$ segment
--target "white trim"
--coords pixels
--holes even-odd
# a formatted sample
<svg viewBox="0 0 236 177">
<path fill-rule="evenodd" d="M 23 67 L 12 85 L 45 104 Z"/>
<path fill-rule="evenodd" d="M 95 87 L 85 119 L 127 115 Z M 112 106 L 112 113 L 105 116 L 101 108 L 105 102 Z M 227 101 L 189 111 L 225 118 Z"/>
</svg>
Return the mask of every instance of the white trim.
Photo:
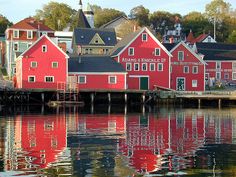
<svg viewBox="0 0 236 177">
<path fill-rule="evenodd" d="M 148 75 L 129 75 L 130 78 L 134 78 L 147 77 L 151 77 Z"/>
<path fill-rule="evenodd" d="M 157 48 L 155 48 L 154 52 L 154 56 L 161 56 L 161 52 L 160 48 Z M 156 53 L 157 49 L 159 50 L 159 55 L 156 55 Z"/>
<path fill-rule="evenodd" d="M 33 31 L 31 30 L 27 30 L 27 39 L 33 39 Z M 31 33 L 31 37 L 29 37 L 28 33 L 30 32 Z"/>
<path fill-rule="evenodd" d="M 217 80 L 221 80 L 221 76 L 221 72 L 217 72 L 215 73 L 215 77 Z M 219 73 L 219 77 L 220 76 L 218 79 L 217 77 L 217 73 Z M 233 73 L 233 72 L 232 71 L 232 73 Z M 233 80 L 233 79 L 232 78 L 232 80 Z"/>
<path fill-rule="evenodd" d="M 84 74 L 89 75 L 120 75 L 127 74 L 127 72 L 118 72 L 120 73 L 114 72 L 70 72 L 69 71 L 68 76 L 75 75 L 77 74 L 78 76 L 79 74 L 86 75 Z"/>
<path fill-rule="evenodd" d="M 151 72 L 156 71 L 156 64 L 154 63 L 150 63 L 149 66 L 149 71 Z M 154 67 L 153 71 L 152 69 L 151 71 L 151 65 L 155 66 Z"/>
<path fill-rule="evenodd" d="M 126 71 L 132 71 L 132 63 L 126 63 Z M 127 65 L 130 65 L 130 70 L 127 70 Z"/>
<path fill-rule="evenodd" d="M 162 63 L 157 63 L 157 71 L 164 71 L 164 64 Z M 159 65 L 163 66 L 161 68 L 161 70 L 159 70 Z"/>
<path fill-rule="evenodd" d="M 172 49 L 171 50 L 170 52 L 173 53 L 174 49 L 175 51 L 177 47 L 178 48 L 181 44 L 192 54 L 203 64 L 208 64 L 197 54 L 186 44 L 182 41 L 179 43 Z"/>
<path fill-rule="evenodd" d="M 111 57 L 113 57 L 118 56 L 126 50 L 144 31 L 146 31 L 149 35 L 158 45 L 161 49 L 165 51 L 168 56 L 172 57 L 172 55 L 161 43 L 154 35 L 147 27 L 143 27 L 140 31 L 127 45 L 117 54 Z"/>
<path fill-rule="evenodd" d="M 218 70 L 219 69 L 220 71 L 221 67 L 221 61 L 216 61 L 215 69 Z M 219 63 L 219 68 L 217 68 L 217 66 Z"/>
<path fill-rule="evenodd" d="M 120 56 L 118 56 L 118 61 L 116 62 L 120 63 Z"/>
<path fill-rule="evenodd" d="M 36 78 L 35 75 L 28 75 L 28 83 L 35 83 L 36 82 Z M 29 81 L 30 76 L 31 77 L 35 79 L 34 80 L 33 82 Z"/>
<path fill-rule="evenodd" d="M 184 74 L 188 74 L 189 72 L 189 66 L 184 66 L 183 68 L 183 72 Z M 185 68 L 188 68 L 188 72 L 185 72 Z"/>
<path fill-rule="evenodd" d="M 133 67 L 133 71 L 140 71 L 140 63 L 134 63 Z M 135 69 L 135 65 L 138 65 L 138 70 Z"/>
<path fill-rule="evenodd" d="M 58 47 L 47 35 L 43 35 L 39 38 L 38 39 L 38 40 L 33 43 L 29 48 L 22 53 L 19 57 L 22 56 L 23 57 L 26 52 L 27 52 L 38 43 L 39 43 L 40 40 L 45 37 L 47 39 L 62 53 L 67 59 L 70 58 L 60 47 L 59 49 L 59 45 Z"/>
<path fill-rule="evenodd" d="M 129 47 L 128 50 L 128 56 L 134 56 L 135 51 L 134 48 L 135 47 Z M 130 53 L 131 48 L 133 50 L 133 54 Z"/>
<path fill-rule="evenodd" d="M 111 84 L 117 84 L 117 76 L 113 75 L 109 75 L 111 76 L 108 76 L 108 83 Z M 112 77 L 116 78 L 115 79 L 115 83 L 112 83 L 111 80 Z"/>
<path fill-rule="evenodd" d="M 232 80 L 236 80 L 236 78 L 234 79 L 233 75 L 236 74 L 236 72 L 232 72 Z"/>
<path fill-rule="evenodd" d="M 199 72 L 199 67 L 197 66 L 193 66 L 192 69 L 192 74 L 198 74 Z M 197 72 L 194 72 L 194 68 L 197 68 Z"/>
<path fill-rule="evenodd" d="M 12 35 L 14 37 L 12 38 L 19 39 L 20 35 L 20 30 L 18 29 L 13 29 Z M 14 32 L 17 32 L 17 36 L 13 35 L 16 33 Z"/>
<path fill-rule="evenodd" d="M 171 57 L 169 55 L 169 79 L 168 77 L 169 83 L 169 87 L 167 88 L 171 88 L 171 74 L 173 70 L 171 63 Z"/>
<path fill-rule="evenodd" d="M 37 68 L 38 66 L 38 62 L 36 61 L 31 61 L 30 63 L 30 67 L 33 68 Z M 33 66 L 33 63 L 36 63 L 36 66 Z"/>
<path fill-rule="evenodd" d="M 44 82 L 47 83 L 54 83 L 54 76 L 44 76 Z M 48 77 L 52 77 L 52 82 L 47 82 L 46 79 Z"/>
<path fill-rule="evenodd" d="M 184 55 L 184 51 L 178 51 L 178 58 L 177 56 L 178 61 L 184 61 L 184 58 L 185 58 Z M 181 60 L 179 56 L 180 56 L 180 53 L 182 53 L 182 57 L 183 57 Z"/>
<path fill-rule="evenodd" d="M 186 78 L 184 77 L 177 77 L 176 80 L 176 91 L 186 91 Z M 184 79 L 184 89 L 182 90 L 177 90 L 178 86 L 178 79 Z"/>
<path fill-rule="evenodd" d="M 53 61 L 51 66 L 54 70 L 55 69 L 59 67 L 59 62 L 55 61 Z M 53 67 L 54 62 L 55 63 L 57 63 L 57 67 Z"/>
<path fill-rule="evenodd" d="M 13 51 L 15 52 L 19 51 L 19 42 L 17 41 L 18 42 L 13 42 Z M 15 44 L 17 44 L 17 50 L 15 50 Z"/>
<path fill-rule="evenodd" d="M 87 84 L 87 79 L 86 75 L 79 75 L 78 78 L 77 82 L 80 84 Z M 84 81 L 86 82 L 80 82 L 80 78 L 83 77 L 84 77 Z"/>
<path fill-rule="evenodd" d="M 142 33 L 142 42 L 147 42 L 148 40 L 148 34 L 146 33 Z M 146 40 L 143 40 L 143 36 L 146 35 Z"/>
<path fill-rule="evenodd" d="M 236 60 L 206 60 L 206 62 L 218 62 L 216 61 L 225 62 L 236 62 Z"/>
<path fill-rule="evenodd" d="M 127 75 L 126 73 L 124 80 L 124 89 L 127 89 Z"/>
<path fill-rule="evenodd" d="M 141 71 L 148 71 L 148 64 L 146 63 L 142 63 Z M 146 70 L 143 70 L 143 65 L 146 65 Z"/>
<path fill-rule="evenodd" d="M 197 88 L 198 86 L 198 81 L 199 80 L 195 79 L 193 80 L 192 81 L 192 88 Z M 196 86 L 193 85 L 193 81 L 196 81 Z"/>
</svg>

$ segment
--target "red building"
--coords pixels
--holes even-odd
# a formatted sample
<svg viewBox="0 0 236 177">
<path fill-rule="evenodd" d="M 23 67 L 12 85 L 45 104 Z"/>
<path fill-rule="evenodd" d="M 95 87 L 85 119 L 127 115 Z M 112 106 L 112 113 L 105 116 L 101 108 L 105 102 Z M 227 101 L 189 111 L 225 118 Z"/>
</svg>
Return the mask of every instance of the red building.
<svg viewBox="0 0 236 177">
<path fill-rule="evenodd" d="M 67 83 L 67 75 L 68 60 L 69 56 L 65 53 L 56 45 L 51 40 L 47 35 L 44 35 L 38 39 L 33 45 L 19 56 L 16 62 L 16 88 L 33 89 L 57 89 L 59 83 Z"/>
<path fill-rule="evenodd" d="M 236 45 L 232 44 L 212 43 L 196 43 L 196 48 L 198 53 L 200 54 L 204 57 L 204 61 L 207 63 L 206 68 L 206 75 L 207 83 L 210 87 L 216 84 L 216 82 L 221 83 L 236 83 Z"/>
<path fill-rule="evenodd" d="M 125 88 L 132 89 L 137 89 L 144 90 L 153 89 L 157 86 L 165 87 L 166 88 L 170 88 L 170 60 L 172 55 L 169 52 L 158 40 L 148 28 L 144 27 L 144 28 L 140 29 L 124 38 L 115 46 L 112 52 L 111 56 L 119 63 L 125 68 L 128 73 L 127 78 L 127 87 Z"/>
<path fill-rule="evenodd" d="M 125 89 L 126 85 L 126 72 L 122 66 L 122 65 L 116 62 L 115 60 L 108 56 L 88 56 L 82 55 L 84 56 L 71 57 L 69 60 L 69 64 L 68 71 L 69 75 L 68 79 L 69 85 L 73 87 L 78 84 L 79 89 L 86 89 L 97 90 L 101 89 L 106 90 L 121 90 Z"/>
<path fill-rule="evenodd" d="M 165 44 L 165 45 L 170 51 L 173 56 L 171 60 L 171 89 L 177 90 L 180 91 L 204 91 L 205 89 L 205 68 L 206 62 L 197 54 L 189 47 L 183 42 L 181 42 L 177 44 Z"/>
</svg>

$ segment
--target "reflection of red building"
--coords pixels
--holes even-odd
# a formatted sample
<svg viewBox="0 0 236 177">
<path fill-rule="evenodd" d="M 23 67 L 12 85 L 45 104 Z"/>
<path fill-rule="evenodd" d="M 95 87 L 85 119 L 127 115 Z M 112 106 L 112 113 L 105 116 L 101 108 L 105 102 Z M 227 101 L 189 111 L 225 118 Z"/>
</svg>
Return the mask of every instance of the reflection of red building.
<svg viewBox="0 0 236 177">
<path fill-rule="evenodd" d="M 25 115 L 23 116 L 17 116 L 15 120 L 15 132 L 17 132 L 15 135 L 15 140 L 14 147 L 16 151 L 16 157 L 10 157 L 7 165 L 6 170 L 11 170 L 13 169 L 21 171 L 35 171 L 35 174 L 37 169 L 41 169 L 48 168 L 50 164 L 57 161 L 57 156 L 64 151 L 67 145 L 66 128 L 66 122 L 65 115 Z M 22 149 L 23 154 L 18 154 L 17 149 Z M 17 163 L 12 163 L 11 160 L 15 159 Z"/>
<path fill-rule="evenodd" d="M 223 143 L 231 144 L 233 140 L 232 137 L 232 119 L 225 119 L 205 116 L 196 112 L 178 112 L 175 114 L 167 114 L 161 117 L 154 117 L 153 115 L 145 116 L 134 115 L 128 117 L 126 127 L 127 131 L 127 135 L 126 139 L 119 139 L 119 151 L 125 156 L 129 157 L 129 164 L 135 168 L 139 173 L 149 173 L 163 170 L 167 168 L 169 171 L 173 171 L 187 168 L 187 166 L 193 166 L 194 162 L 192 157 L 193 157 L 198 149 L 209 143 L 211 144 L 218 143 L 220 139 L 222 144 Z M 166 167 L 164 162 L 168 162 Z M 189 157 L 187 162 L 186 158 Z"/>
</svg>

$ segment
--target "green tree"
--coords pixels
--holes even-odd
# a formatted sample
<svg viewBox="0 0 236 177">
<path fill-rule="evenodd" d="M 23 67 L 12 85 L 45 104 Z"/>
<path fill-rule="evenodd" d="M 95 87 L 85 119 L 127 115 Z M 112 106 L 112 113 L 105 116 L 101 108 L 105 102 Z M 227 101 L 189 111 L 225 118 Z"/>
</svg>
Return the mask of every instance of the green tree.
<svg viewBox="0 0 236 177">
<path fill-rule="evenodd" d="M 183 17 L 182 24 L 183 22 L 183 27 L 184 31 L 182 31 L 186 34 L 188 34 L 191 29 L 196 37 L 203 33 L 204 32 L 208 33 L 209 31 L 212 35 L 213 34 L 213 30 L 212 25 L 209 21 L 202 13 L 193 11 Z"/>
<path fill-rule="evenodd" d="M 236 44 L 236 30 L 233 30 L 231 34 L 229 36 L 227 40 L 227 42 L 231 43 Z"/>
<path fill-rule="evenodd" d="M 0 34 L 3 34 L 7 28 L 7 27 L 12 25 L 12 24 L 7 18 L 0 14 Z"/>
<path fill-rule="evenodd" d="M 62 30 L 70 23 L 73 12 L 73 11 L 71 8 L 71 7 L 64 3 L 60 3 L 52 1 L 45 5 L 44 5 L 42 10 L 36 10 L 36 16 L 34 16 L 38 19 L 42 19 L 45 21 L 45 25 L 55 30 Z"/>
<path fill-rule="evenodd" d="M 149 10 L 144 7 L 145 6 L 139 5 L 141 6 L 134 7 L 132 10 L 131 8 L 130 15 L 131 18 L 136 20 L 139 26 L 148 26 L 149 24 Z"/>
<path fill-rule="evenodd" d="M 134 32 L 134 27 L 137 26 L 137 22 L 133 20 L 129 20 L 127 21 L 119 26 L 120 27 L 116 30 L 117 36 L 117 37 L 121 37 L 122 38 L 133 32 Z"/>
<path fill-rule="evenodd" d="M 93 5 L 92 8 L 94 12 L 94 19 L 95 27 L 99 27 L 118 17 L 124 15 L 125 15 L 125 13 L 117 10 L 116 9 L 108 8 L 104 8 L 104 9 L 99 6 L 95 5 Z"/>
</svg>

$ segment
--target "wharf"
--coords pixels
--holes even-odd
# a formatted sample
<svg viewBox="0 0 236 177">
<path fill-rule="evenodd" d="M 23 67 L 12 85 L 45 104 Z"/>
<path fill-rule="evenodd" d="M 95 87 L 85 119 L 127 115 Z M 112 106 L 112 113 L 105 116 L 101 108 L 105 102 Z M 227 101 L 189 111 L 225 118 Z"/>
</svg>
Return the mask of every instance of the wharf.
<svg viewBox="0 0 236 177">
<path fill-rule="evenodd" d="M 35 90 L 10 90 L 2 89 L 0 92 L 0 105 L 15 104 L 44 104 L 53 103 L 53 105 L 62 105 L 73 104 L 84 105 L 81 103 L 90 104 L 95 104 L 99 103 L 108 104 L 131 104 L 135 103 L 140 104 L 170 104 L 181 105 L 185 104 L 187 105 L 191 104 L 198 105 L 199 107 L 205 104 L 210 104 L 214 103 L 214 106 L 217 105 L 220 107 L 226 103 L 230 102 L 230 104 L 236 105 L 236 91 L 211 91 L 199 92 L 177 91 L 146 90 L 86 90 L 70 91 L 48 90 L 39 89 Z"/>
</svg>

